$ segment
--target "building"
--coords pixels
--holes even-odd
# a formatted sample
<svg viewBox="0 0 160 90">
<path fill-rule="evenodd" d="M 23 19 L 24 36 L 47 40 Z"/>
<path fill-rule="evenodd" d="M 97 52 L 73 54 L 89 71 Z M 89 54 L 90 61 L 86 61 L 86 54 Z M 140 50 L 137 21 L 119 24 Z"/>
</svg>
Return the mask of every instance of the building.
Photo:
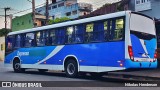
<svg viewBox="0 0 160 90">
<path fill-rule="evenodd" d="M 4 61 L 5 48 L 5 37 L 0 37 L 0 61 Z"/>
<path fill-rule="evenodd" d="M 78 17 L 80 18 L 94 17 L 92 16 L 94 16 L 107 14 L 116 12 L 120 11 L 124 11 L 129 9 L 129 0 L 121 0 L 121 1 L 110 4 L 111 3 L 107 3 L 101 7 L 87 15 L 83 16 Z"/>
<path fill-rule="evenodd" d="M 140 12 L 141 13 L 149 16 L 156 19 L 160 19 L 160 11 L 159 13 L 160 5 L 160 0 L 129 0 L 129 9 L 133 11 Z"/>
<path fill-rule="evenodd" d="M 46 17 L 44 15 L 38 14 L 36 12 L 35 19 L 35 23 L 33 23 L 32 17 L 32 13 L 27 14 L 22 16 L 16 17 L 12 20 L 12 31 L 16 31 L 26 29 L 33 28 L 35 24 L 36 27 L 43 26 L 44 26 L 46 21 Z"/>
<path fill-rule="evenodd" d="M 89 14 L 92 10 L 92 6 L 91 4 L 83 3 L 78 3 L 77 0 L 59 0 L 55 1 L 57 0 L 52 0 L 52 2 L 53 3 L 49 4 L 49 9 L 48 7 L 49 12 L 49 16 L 52 16 L 54 18 L 64 17 L 68 17 L 72 19 L 78 18 L 80 16 Z M 36 12 L 41 14 L 44 15 L 45 15 L 46 11 L 46 6 L 42 6 L 44 7 L 37 8 L 36 11 Z"/>
<path fill-rule="evenodd" d="M 159 10 L 160 6 L 160 0 L 122 0 L 120 1 L 115 3 L 109 4 L 107 4 L 92 12 L 91 14 L 94 15 L 92 14 L 99 15 L 97 14 L 101 15 L 115 12 L 119 11 L 128 10 L 129 10 L 141 13 L 149 16 L 158 20 L 160 20 L 160 14 Z"/>
<path fill-rule="evenodd" d="M 16 31 L 24 29 L 32 28 L 34 25 L 33 24 L 32 17 L 32 13 L 27 14 L 22 16 L 16 17 L 12 20 L 12 31 Z"/>
</svg>

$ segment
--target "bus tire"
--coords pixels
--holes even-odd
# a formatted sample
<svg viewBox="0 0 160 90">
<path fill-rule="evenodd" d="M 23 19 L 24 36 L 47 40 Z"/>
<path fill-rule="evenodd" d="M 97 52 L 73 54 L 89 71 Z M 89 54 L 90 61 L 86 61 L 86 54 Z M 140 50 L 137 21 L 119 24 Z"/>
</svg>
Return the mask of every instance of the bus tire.
<svg viewBox="0 0 160 90">
<path fill-rule="evenodd" d="M 70 60 L 66 62 L 65 67 L 65 72 L 68 77 L 73 78 L 77 77 L 78 75 L 78 66 L 75 60 Z"/>
<path fill-rule="evenodd" d="M 25 72 L 25 69 L 23 68 L 21 68 L 20 61 L 19 60 L 15 60 L 13 63 L 13 68 L 14 72 L 19 73 Z"/>
</svg>

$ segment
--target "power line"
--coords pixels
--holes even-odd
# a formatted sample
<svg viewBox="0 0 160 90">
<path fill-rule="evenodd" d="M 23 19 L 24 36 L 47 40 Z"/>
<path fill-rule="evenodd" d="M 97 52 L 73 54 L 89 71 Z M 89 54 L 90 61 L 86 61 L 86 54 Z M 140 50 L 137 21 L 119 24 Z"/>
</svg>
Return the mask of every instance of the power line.
<svg viewBox="0 0 160 90">
<path fill-rule="evenodd" d="M 32 9 L 33 8 L 28 8 L 30 9 L 23 10 L 12 14 L 12 15 L 16 14 L 27 11 Z"/>
<path fill-rule="evenodd" d="M 11 14 L 13 15 L 24 12 L 32 9 L 33 8 L 27 8 L 29 9 L 22 10 L 18 12 Z M 44 5 L 46 4 L 44 3 L 36 6 L 37 7 Z"/>
</svg>

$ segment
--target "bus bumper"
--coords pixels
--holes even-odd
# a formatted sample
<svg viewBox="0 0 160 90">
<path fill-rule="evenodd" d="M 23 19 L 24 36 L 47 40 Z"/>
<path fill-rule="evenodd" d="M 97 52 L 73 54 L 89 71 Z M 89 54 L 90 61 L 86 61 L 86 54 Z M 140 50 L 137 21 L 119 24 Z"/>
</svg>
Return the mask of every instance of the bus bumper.
<svg viewBox="0 0 160 90">
<path fill-rule="evenodd" d="M 127 60 L 125 60 L 125 65 L 126 69 L 133 68 L 157 68 L 157 61 L 153 62 L 136 62 L 129 59 Z"/>
</svg>

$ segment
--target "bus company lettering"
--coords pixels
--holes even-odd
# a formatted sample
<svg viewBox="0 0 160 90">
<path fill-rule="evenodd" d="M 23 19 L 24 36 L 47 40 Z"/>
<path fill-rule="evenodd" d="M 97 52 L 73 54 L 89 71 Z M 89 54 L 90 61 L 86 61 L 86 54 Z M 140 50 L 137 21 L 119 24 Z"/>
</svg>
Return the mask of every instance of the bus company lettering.
<svg viewBox="0 0 160 90">
<path fill-rule="evenodd" d="M 22 52 L 18 51 L 17 54 L 17 56 L 29 56 L 29 52 Z"/>
</svg>

